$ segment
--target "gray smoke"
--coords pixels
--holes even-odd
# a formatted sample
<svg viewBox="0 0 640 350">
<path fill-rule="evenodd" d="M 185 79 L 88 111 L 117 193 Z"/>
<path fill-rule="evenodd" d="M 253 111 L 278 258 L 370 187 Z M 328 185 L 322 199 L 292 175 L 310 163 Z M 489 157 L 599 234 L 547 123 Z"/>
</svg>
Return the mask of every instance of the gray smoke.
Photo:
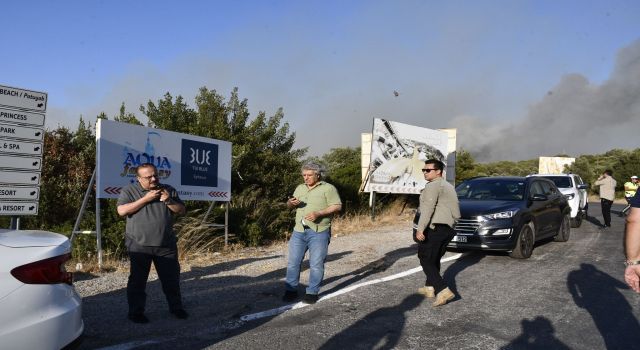
<svg viewBox="0 0 640 350">
<path fill-rule="evenodd" d="M 459 117 L 452 121 L 453 126 L 458 128 L 459 147 L 469 151 L 478 161 L 519 160 L 562 154 L 573 156 L 602 153 L 614 148 L 633 149 L 640 147 L 637 136 L 640 132 L 640 39 L 619 51 L 614 69 L 609 79 L 599 85 L 592 84 L 584 76 L 577 74 L 567 75 L 538 102 L 530 107 L 526 117 L 505 127 L 486 126 L 486 123 L 471 117 Z"/>
</svg>

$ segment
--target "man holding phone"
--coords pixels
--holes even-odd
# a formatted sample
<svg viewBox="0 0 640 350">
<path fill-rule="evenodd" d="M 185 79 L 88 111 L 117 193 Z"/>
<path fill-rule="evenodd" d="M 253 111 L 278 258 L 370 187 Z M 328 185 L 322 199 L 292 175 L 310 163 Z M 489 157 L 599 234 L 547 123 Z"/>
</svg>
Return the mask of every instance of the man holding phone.
<svg viewBox="0 0 640 350">
<path fill-rule="evenodd" d="M 127 299 L 129 306 L 128 318 L 135 323 L 146 323 L 150 320 L 144 315 L 146 299 L 146 285 L 152 261 L 155 267 L 171 312 L 174 316 L 180 319 L 185 319 L 189 316 L 183 308 L 180 291 L 179 281 L 180 269 L 177 250 L 177 241 L 173 228 L 173 214 L 184 214 L 186 210 L 184 204 L 180 199 L 177 192 L 173 187 L 160 183 L 156 167 L 150 163 L 143 163 L 136 169 L 137 181 L 123 188 L 117 202 L 117 211 L 120 216 L 126 217 L 126 224 L 125 243 L 130 259 L 130 273 L 127 286 Z"/>
<path fill-rule="evenodd" d="M 287 201 L 288 208 L 296 208 L 296 216 L 294 229 L 289 242 L 289 252 L 286 276 L 285 293 L 282 300 L 288 302 L 295 300 L 298 294 L 297 290 L 300 276 L 300 269 L 305 253 L 309 249 L 309 257 L 310 271 L 309 282 L 303 302 L 311 305 L 317 301 L 320 287 L 324 274 L 324 265 L 328 250 L 331 234 L 331 218 L 333 214 L 341 210 L 341 201 L 337 189 L 332 185 L 322 180 L 324 173 L 323 167 L 315 163 L 306 163 L 301 170 L 304 183 L 297 186 L 292 196 Z"/>
</svg>

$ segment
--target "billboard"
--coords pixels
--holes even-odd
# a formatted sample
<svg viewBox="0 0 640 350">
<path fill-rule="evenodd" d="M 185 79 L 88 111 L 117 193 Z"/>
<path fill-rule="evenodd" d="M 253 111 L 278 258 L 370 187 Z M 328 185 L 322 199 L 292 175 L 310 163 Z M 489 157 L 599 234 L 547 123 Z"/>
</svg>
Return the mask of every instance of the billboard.
<svg viewBox="0 0 640 350">
<path fill-rule="evenodd" d="M 426 184 L 421 170 L 425 160 L 433 158 L 443 161 L 447 166 L 445 176 L 448 181 L 452 182 L 455 177 L 455 129 L 436 130 L 375 118 L 373 125 L 373 131 L 370 137 L 366 134 L 362 134 L 363 152 L 362 164 L 364 168 L 366 162 L 367 169 L 363 171 L 364 178 L 362 188 L 363 192 L 399 193 L 408 193 L 419 194 Z"/>
<path fill-rule="evenodd" d="M 569 166 L 575 162 L 575 158 L 563 157 L 539 157 L 539 165 L 538 174 L 561 174 L 565 173 L 565 166 Z"/>
<path fill-rule="evenodd" d="M 183 200 L 229 201 L 231 196 L 231 142 L 224 141 L 112 121 L 100 119 L 96 127 L 97 147 L 97 190 L 98 198 L 118 198 L 121 189 L 128 184 L 136 181 L 136 167 L 143 163 L 152 163 L 157 167 L 160 182 L 174 186 Z"/>
</svg>

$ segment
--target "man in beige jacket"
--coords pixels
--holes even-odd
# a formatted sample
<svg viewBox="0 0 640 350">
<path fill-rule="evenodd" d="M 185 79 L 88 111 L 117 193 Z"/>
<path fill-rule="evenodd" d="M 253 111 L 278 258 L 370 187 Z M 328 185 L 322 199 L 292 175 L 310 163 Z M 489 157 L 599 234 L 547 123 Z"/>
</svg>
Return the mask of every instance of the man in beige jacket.
<svg viewBox="0 0 640 350">
<path fill-rule="evenodd" d="M 615 198 L 615 194 L 616 180 L 612 176 L 612 170 L 607 169 L 597 180 L 594 184 L 599 187 L 599 193 L 601 200 L 601 207 L 604 223 L 603 227 L 607 228 L 611 227 L 611 207 Z"/>
<path fill-rule="evenodd" d="M 443 179 L 444 162 L 429 158 L 422 169 L 425 178 L 428 182 L 420 195 L 420 216 L 416 230 L 416 238 L 418 242 L 418 257 L 426 277 L 425 286 L 417 290 L 428 297 L 436 297 L 433 306 L 444 305 L 455 297 L 454 293 L 449 289 L 440 274 L 440 260 L 445 253 L 447 245 L 455 235 L 453 227 L 460 215 L 458 199 L 454 187 Z"/>
</svg>

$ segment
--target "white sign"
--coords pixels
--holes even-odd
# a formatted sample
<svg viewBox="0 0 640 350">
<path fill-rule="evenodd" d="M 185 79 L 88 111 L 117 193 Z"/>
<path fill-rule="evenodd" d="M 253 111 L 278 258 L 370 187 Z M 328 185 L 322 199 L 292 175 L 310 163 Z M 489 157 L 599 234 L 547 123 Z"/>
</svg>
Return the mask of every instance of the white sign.
<svg viewBox="0 0 640 350">
<path fill-rule="evenodd" d="M 38 126 L 44 126 L 45 119 L 45 115 L 26 111 L 20 111 L 3 108 L 0 108 L 0 121 L 5 122 L 20 124 Z"/>
<path fill-rule="evenodd" d="M 0 154 L 0 168 L 7 168 L 27 170 L 40 170 L 42 162 L 41 158 L 20 156 L 6 155 Z M 0 177 L 0 183 L 2 180 Z"/>
<path fill-rule="evenodd" d="M 4 170 L 0 170 L 0 183 L 8 184 L 21 185 L 39 185 L 40 177 L 40 173 L 34 172 L 23 172 Z"/>
<path fill-rule="evenodd" d="M 35 111 L 44 112 L 46 111 L 47 97 L 46 93 L 5 86 L 0 85 L 0 105 Z"/>
<path fill-rule="evenodd" d="M 371 143 L 370 161 L 368 173 L 365 179 L 364 192 L 399 193 L 406 193 L 419 194 L 426 184 L 422 170 L 425 159 L 437 159 L 446 164 L 449 153 L 449 145 L 447 132 L 420 127 L 376 118 L 374 122 Z"/>
<path fill-rule="evenodd" d="M 39 200 L 39 187 L 26 187 L 4 186 L 0 186 L 0 200 Z"/>
<path fill-rule="evenodd" d="M 36 141 L 42 141 L 44 137 L 44 131 L 41 129 L 39 129 L 23 126 L 8 124 L 4 124 L 0 123 L 0 138 L 9 138 L 26 139 Z"/>
<path fill-rule="evenodd" d="M 38 201 L 0 201 L 0 215 L 37 215 L 38 211 Z"/>
<path fill-rule="evenodd" d="M 169 184 L 177 189 L 181 199 L 186 200 L 221 201 L 229 201 L 231 196 L 231 142 L 224 141 L 112 121 L 99 119 L 96 127 L 97 147 L 97 198 L 118 198 L 120 192 L 123 187 L 136 181 L 136 167 L 143 163 L 153 163 L 157 168 L 161 183 Z"/>
<path fill-rule="evenodd" d="M 42 143 L 34 143 L 17 141 L 4 139 L 0 139 L 0 153 L 8 153 L 30 155 L 42 155 Z"/>
<path fill-rule="evenodd" d="M 565 157 L 539 157 L 539 167 L 538 174 L 561 174 L 565 173 L 565 166 L 569 166 L 575 162 L 575 158 Z"/>
</svg>

